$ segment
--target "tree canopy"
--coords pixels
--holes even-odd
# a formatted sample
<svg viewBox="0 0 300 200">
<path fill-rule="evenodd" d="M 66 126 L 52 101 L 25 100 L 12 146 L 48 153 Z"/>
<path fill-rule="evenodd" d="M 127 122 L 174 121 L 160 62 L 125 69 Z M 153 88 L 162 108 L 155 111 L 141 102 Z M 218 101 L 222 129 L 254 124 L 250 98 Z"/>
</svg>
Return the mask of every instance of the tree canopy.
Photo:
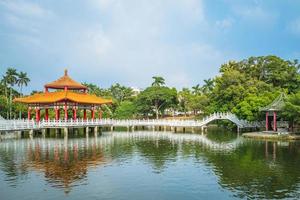
<svg viewBox="0 0 300 200">
<path fill-rule="evenodd" d="M 164 78 L 160 76 L 153 76 L 151 85 L 140 91 L 134 92 L 132 88 L 116 83 L 107 88 L 102 88 L 95 84 L 91 83 L 82 83 L 87 86 L 89 93 L 106 98 L 112 98 L 114 103 L 102 108 L 104 117 L 127 118 L 149 117 L 157 118 L 172 114 L 195 116 L 202 114 L 208 114 L 214 112 L 234 112 L 239 118 L 254 121 L 263 119 L 263 115 L 259 110 L 273 101 L 282 91 L 288 95 L 287 102 L 283 116 L 292 121 L 300 123 L 298 105 L 300 97 L 300 66 L 297 60 L 285 60 L 279 57 L 272 55 L 266 56 L 251 57 L 238 61 L 230 61 L 221 65 L 218 75 L 204 80 L 202 85 L 198 84 L 189 88 L 185 87 L 179 90 L 167 86 Z M 0 83 L 1 114 L 5 117 L 11 117 L 16 115 L 16 110 L 23 110 L 20 106 L 14 105 L 11 98 L 22 95 L 22 88 L 27 85 L 30 80 L 25 72 L 19 72 L 13 68 L 8 68 L 3 77 Z M 19 92 L 14 88 L 19 86 Z"/>
</svg>

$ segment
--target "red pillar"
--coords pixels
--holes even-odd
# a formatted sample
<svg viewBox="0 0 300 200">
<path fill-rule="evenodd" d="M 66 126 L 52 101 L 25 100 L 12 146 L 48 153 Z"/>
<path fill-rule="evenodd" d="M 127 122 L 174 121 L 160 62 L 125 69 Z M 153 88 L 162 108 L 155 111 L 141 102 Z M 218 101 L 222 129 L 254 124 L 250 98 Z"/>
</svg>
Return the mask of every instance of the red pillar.
<svg viewBox="0 0 300 200">
<path fill-rule="evenodd" d="M 55 108 L 55 120 L 58 121 L 59 119 L 59 109 L 57 108 Z"/>
<path fill-rule="evenodd" d="M 39 122 L 40 120 L 40 109 L 38 108 L 36 108 L 36 122 Z"/>
<path fill-rule="evenodd" d="M 84 117 L 83 115 L 85 121 L 87 118 L 86 108 L 85 110 L 84 108 Z"/>
<path fill-rule="evenodd" d="M 91 117 L 94 121 L 95 115 L 95 109 L 93 109 L 95 108 L 91 109 Z"/>
<path fill-rule="evenodd" d="M 28 111 L 28 120 L 32 119 L 31 118 L 31 108 L 29 106 Z"/>
<path fill-rule="evenodd" d="M 46 108 L 45 111 L 45 118 L 47 122 L 49 118 L 48 108 Z"/>
<path fill-rule="evenodd" d="M 68 120 L 68 116 L 67 103 L 65 103 L 64 108 L 65 116 L 65 120 Z"/>
<path fill-rule="evenodd" d="M 273 115 L 273 130 L 276 131 L 277 131 L 277 120 L 276 117 L 277 119 L 276 113 L 274 110 Z"/>
<path fill-rule="evenodd" d="M 266 131 L 268 131 L 269 124 L 268 119 L 268 110 L 266 113 Z"/>
<path fill-rule="evenodd" d="M 77 118 L 77 112 L 76 108 L 73 108 L 73 120 L 76 120 Z"/>
</svg>

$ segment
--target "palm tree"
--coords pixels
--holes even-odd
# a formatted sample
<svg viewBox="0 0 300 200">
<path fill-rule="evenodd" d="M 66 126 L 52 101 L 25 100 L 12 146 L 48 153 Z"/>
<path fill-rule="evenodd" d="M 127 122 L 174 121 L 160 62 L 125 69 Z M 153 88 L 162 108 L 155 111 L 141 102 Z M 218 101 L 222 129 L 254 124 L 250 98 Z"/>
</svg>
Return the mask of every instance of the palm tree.
<svg viewBox="0 0 300 200">
<path fill-rule="evenodd" d="M 8 97 L 7 84 L 7 77 L 6 76 L 2 76 L 2 78 L 1 83 L 2 83 L 4 87 L 6 100 L 7 102 L 6 102 L 8 106 L 9 101 L 8 103 Z M 6 117 L 8 120 L 9 117 L 9 113 L 7 109 L 6 111 Z"/>
<path fill-rule="evenodd" d="M 27 86 L 30 81 L 31 80 L 27 77 L 27 73 L 21 72 L 18 74 L 17 84 L 20 88 L 20 94 L 22 97 L 22 92 L 23 86 Z"/>
<path fill-rule="evenodd" d="M 200 94 L 201 92 L 201 88 L 199 84 L 197 84 L 197 85 L 192 87 L 192 91 L 193 89 L 192 93 L 196 95 Z"/>
<path fill-rule="evenodd" d="M 8 68 L 6 72 L 6 82 L 10 87 L 10 95 L 9 112 L 9 116 L 10 120 L 12 116 L 12 91 L 13 87 L 16 83 L 17 82 L 17 78 L 18 74 L 16 69 L 12 68 Z"/>
<path fill-rule="evenodd" d="M 215 84 L 214 80 L 209 78 L 210 79 L 204 80 L 204 84 L 202 88 L 203 93 L 207 94 L 208 93 L 212 91 L 214 87 L 214 82 Z"/>
<path fill-rule="evenodd" d="M 31 80 L 27 77 L 27 73 L 24 72 L 20 72 L 18 75 L 17 84 L 20 88 L 20 96 L 24 95 L 22 94 L 22 90 L 24 85 L 27 86 L 30 81 Z M 19 114 L 19 118 L 21 119 L 22 114 L 20 109 Z"/>
<path fill-rule="evenodd" d="M 155 80 L 153 81 L 152 86 L 156 86 L 159 87 L 165 85 L 165 79 L 162 77 L 158 76 L 155 76 L 151 78 Z"/>
</svg>

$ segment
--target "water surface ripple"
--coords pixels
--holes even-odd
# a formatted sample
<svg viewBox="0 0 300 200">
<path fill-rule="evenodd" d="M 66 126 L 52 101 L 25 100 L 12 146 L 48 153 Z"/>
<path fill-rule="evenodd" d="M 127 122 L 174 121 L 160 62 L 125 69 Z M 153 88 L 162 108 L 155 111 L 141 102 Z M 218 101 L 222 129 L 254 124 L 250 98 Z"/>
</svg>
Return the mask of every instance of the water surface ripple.
<svg viewBox="0 0 300 200">
<path fill-rule="evenodd" d="M 300 198 L 300 147 L 300 142 L 272 142 L 248 140 L 242 138 L 233 133 L 214 132 L 203 135 L 199 134 L 186 134 L 163 132 L 145 132 L 122 132 L 104 133 L 99 137 L 79 138 L 46 138 L 24 139 L 8 139 L 0 142 L 0 193 L 1 199 L 83 199 L 235 199 L 254 199 L 258 198 L 271 199 L 289 198 L 294 199 Z"/>
</svg>

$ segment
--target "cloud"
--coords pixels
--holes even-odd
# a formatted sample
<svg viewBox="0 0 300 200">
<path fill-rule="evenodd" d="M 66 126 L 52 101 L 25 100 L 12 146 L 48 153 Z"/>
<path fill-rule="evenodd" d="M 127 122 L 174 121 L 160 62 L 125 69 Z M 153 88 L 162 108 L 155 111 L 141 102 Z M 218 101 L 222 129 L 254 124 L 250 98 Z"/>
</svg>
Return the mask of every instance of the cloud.
<svg viewBox="0 0 300 200">
<path fill-rule="evenodd" d="M 52 14 L 52 12 L 43 8 L 37 4 L 26 1 L 2 1 L 0 4 L 1 5 L 7 9 L 10 13 L 16 15 L 20 17 L 27 17 L 38 18 L 42 17 L 51 16 Z"/>
<path fill-rule="evenodd" d="M 53 12 L 49 10 L 45 9 L 39 5 L 28 1 L 1 1 L 0 6 L 4 11 L 0 16 L 4 19 L 6 25 L 14 29 L 11 33 L 20 44 L 26 43 L 36 45 L 40 44 L 39 40 L 36 36 L 40 33 L 42 28 L 55 16 Z"/>
<path fill-rule="evenodd" d="M 300 36 L 300 18 L 296 19 L 295 19 L 288 23 L 287 28 L 290 32 L 296 35 Z"/>
<path fill-rule="evenodd" d="M 219 65 L 227 59 L 229 53 L 221 51 L 214 45 L 208 42 L 207 38 L 214 29 L 214 24 L 210 24 L 206 16 L 203 2 L 199 0 L 155 0 L 151 1 L 145 0 L 90 0 L 85 4 L 81 6 L 80 15 L 72 13 L 67 15 L 62 11 L 51 9 L 42 4 L 35 4 L 31 2 L 19 1 L 21 7 L 17 8 L 17 3 L 5 5 L 6 22 L 15 28 L 12 32 L 16 33 L 18 38 L 16 46 L 20 46 L 20 42 L 27 44 L 18 49 L 19 52 L 26 52 L 26 57 L 35 61 L 27 61 L 34 70 L 42 65 L 49 80 L 56 78 L 63 68 L 68 67 L 71 75 L 80 81 L 93 82 L 102 86 L 108 86 L 113 83 L 118 82 L 131 86 L 144 87 L 150 84 L 152 75 L 160 75 L 166 78 L 166 82 L 171 86 L 181 87 L 195 85 L 217 73 Z M 232 22 L 229 18 L 216 23 L 221 28 L 229 28 Z M 197 40 L 191 39 L 197 37 Z"/>
<path fill-rule="evenodd" d="M 276 22 L 278 17 L 279 16 L 277 12 L 273 11 L 269 8 L 265 8 L 260 1 L 255 1 L 245 2 L 241 3 L 241 2 L 232 1 L 231 4 L 232 9 L 234 14 L 238 17 L 237 19 L 246 21 L 246 23 L 251 23 L 259 25 L 263 25 L 265 27 L 269 26 L 273 26 Z"/>
<path fill-rule="evenodd" d="M 134 85 L 141 85 L 143 88 L 147 83 L 145 80 L 151 81 L 152 75 L 160 75 L 164 76 L 169 84 L 175 86 L 184 85 L 188 85 L 202 81 L 197 77 L 189 78 L 191 67 L 187 58 L 197 59 L 199 65 L 208 66 L 208 58 L 219 61 L 220 56 L 220 52 L 213 52 L 217 50 L 204 42 L 198 43 L 196 49 L 194 43 L 184 45 L 175 43 L 170 43 L 168 38 L 170 33 L 174 35 L 178 34 L 191 34 L 179 26 L 187 28 L 200 25 L 199 29 L 206 29 L 207 26 L 201 1 L 188 0 L 188 1 L 133 1 L 101 1 L 92 1 L 101 10 L 106 9 L 110 14 L 109 25 L 105 26 L 97 24 L 89 25 L 89 28 L 84 27 L 77 33 L 76 42 L 72 42 L 70 50 L 67 59 L 79 65 L 88 65 L 92 72 L 85 72 L 89 78 L 97 75 L 95 74 L 107 74 L 112 73 L 113 79 L 121 81 L 125 84 Z M 174 24 L 173 17 L 176 17 L 178 23 Z M 205 62 L 201 63 L 202 58 Z M 217 54 L 218 56 L 210 57 Z M 201 51 L 199 50 L 203 44 Z"/>
<path fill-rule="evenodd" d="M 226 30 L 232 27 L 232 26 L 234 22 L 235 21 L 231 18 L 224 18 L 226 19 L 218 20 L 217 20 L 215 24 L 217 28 L 222 30 Z"/>
</svg>

